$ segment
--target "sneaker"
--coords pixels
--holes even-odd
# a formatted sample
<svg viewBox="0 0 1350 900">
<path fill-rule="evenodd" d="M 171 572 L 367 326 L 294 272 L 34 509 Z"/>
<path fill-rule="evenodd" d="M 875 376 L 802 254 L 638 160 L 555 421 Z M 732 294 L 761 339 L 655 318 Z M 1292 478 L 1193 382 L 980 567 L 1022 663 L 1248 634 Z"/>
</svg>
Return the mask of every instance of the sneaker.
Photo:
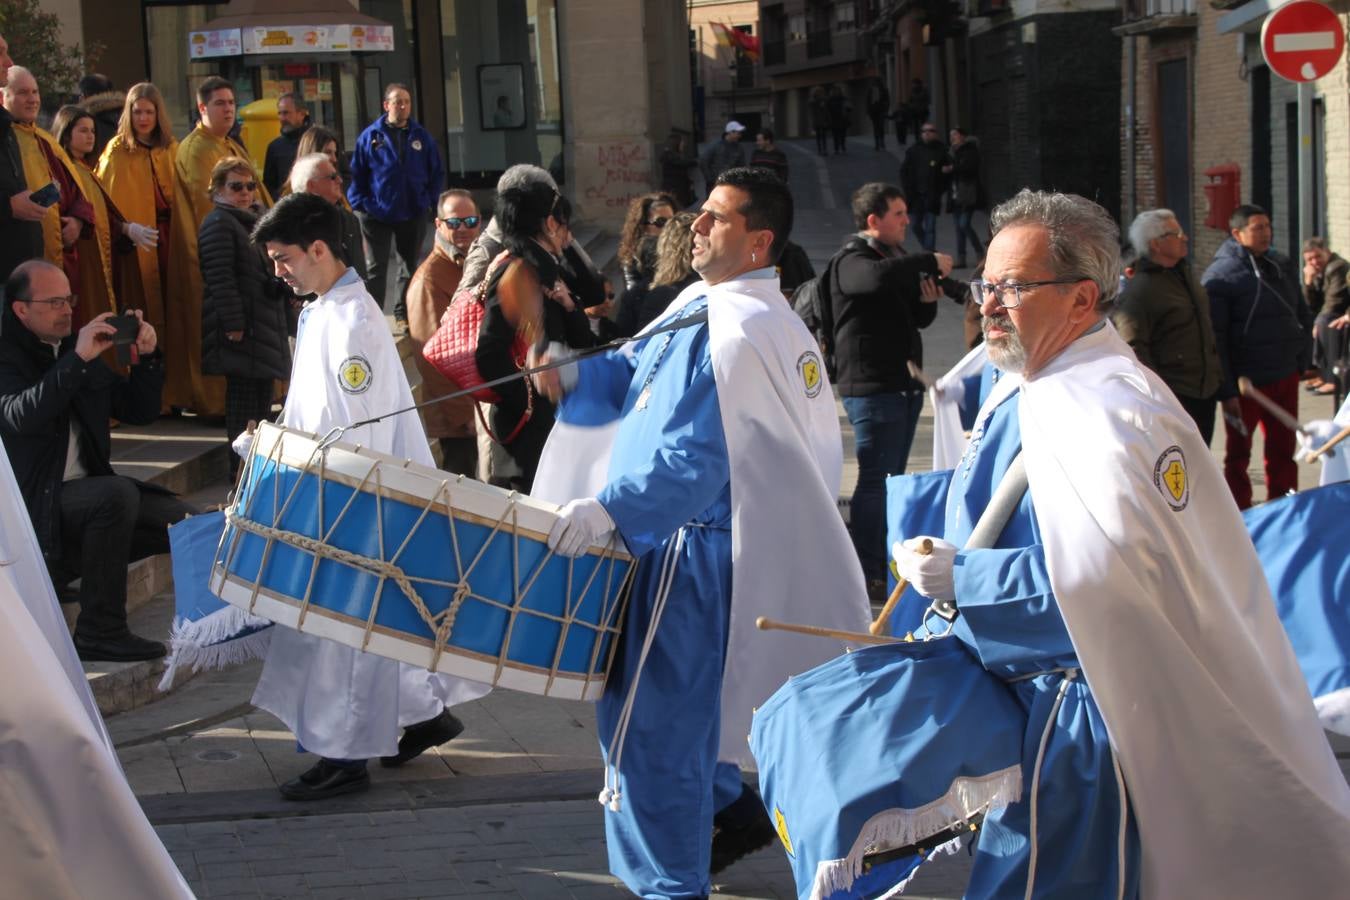
<svg viewBox="0 0 1350 900">
<path fill-rule="evenodd" d="M 714 876 L 740 859 L 769 845 L 775 839 L 776 831 L 758 794 L 745 785 L 739 798 L 715 816 L 710 871 Z"/>
<path fill-rule="evenodd" d="M 365 791 L 370 788 L 370 778 L 364 760 L 357 764 L 342 764 L 322 758 L 315 765 L 295 779 L 279 786 L 279 791 L 285 799 L 297 801 L 319 800 L 350 793 Z"/>
<path fill-rule="evenodd" d="M 83 638 L 78 633 L 72 638 L 79 657 L 84 662 L 106 661 L 115 662 L 130 662 L 160 659 L 166 655 L 167 649 L 164 644 L 143 638 L 128 632 L 124 635 L 107 638 Z"/>
<path fill-rule="evenodd" d="M 443 709 L 439 715 L 432 719 L 406 727 L 399 742 L 397 755 L 380 758 L 381 765 L 387 768 L 398 767 L 415 758 L 430 748 L 446 743 L 460 734 L 464 729 L 463 723 L 450 713 L 448 709 Z"/>
</svg>

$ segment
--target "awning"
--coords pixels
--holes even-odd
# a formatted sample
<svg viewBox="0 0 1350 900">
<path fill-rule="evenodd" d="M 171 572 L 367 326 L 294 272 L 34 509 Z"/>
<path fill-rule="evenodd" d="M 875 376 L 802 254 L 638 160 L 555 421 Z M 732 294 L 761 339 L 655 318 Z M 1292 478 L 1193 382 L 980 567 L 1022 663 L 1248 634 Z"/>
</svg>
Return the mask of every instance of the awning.
<svg viewBox="0 0 1350 900">
<path fill-rule="evenodd" d="M 189 33 L 189 57 L 195 59 L 248 55 L 284 54 L 290 56 L 325 53 L 393 51 L 394 45 L 392 25 L 361 13 L 341 0 L 234 0 L 229 6 L 230 13 L 207 22 L 203 28 Z"/>
</svg>

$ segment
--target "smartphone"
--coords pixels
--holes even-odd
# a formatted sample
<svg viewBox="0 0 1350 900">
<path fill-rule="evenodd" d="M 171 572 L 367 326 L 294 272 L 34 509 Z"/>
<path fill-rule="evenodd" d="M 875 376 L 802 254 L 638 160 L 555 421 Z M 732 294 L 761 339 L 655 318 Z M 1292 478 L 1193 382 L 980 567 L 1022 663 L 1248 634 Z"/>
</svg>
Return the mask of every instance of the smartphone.
<svg viewBox="0 0 1350 900">
<path fill-rule="evenodd" d="M 58 187 L 53 181 L 42 188 L 30 194 L 30 199 L 35 203 L 44 207 L 51 207 L 60 201 L 60 192 Z"/>
<path fill-rule="evenodd" d="M 126 313 L 110 317 L 105 321 L 117 330 L 111 337 L 117 362 L 121 365 L 132 365 L 139 359 L 134 347 L 140 328 L 140 319 L 133 313 Z"/>
</svg>

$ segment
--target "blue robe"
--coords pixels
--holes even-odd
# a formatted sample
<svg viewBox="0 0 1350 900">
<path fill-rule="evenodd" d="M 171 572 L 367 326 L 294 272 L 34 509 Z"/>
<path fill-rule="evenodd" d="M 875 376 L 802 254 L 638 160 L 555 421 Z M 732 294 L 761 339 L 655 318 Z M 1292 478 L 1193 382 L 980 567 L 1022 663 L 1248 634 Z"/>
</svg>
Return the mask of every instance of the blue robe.
<svg viewBox="0 0 1350 900">
<path fill-rule="evenodd" d="M 992 673 L 1006 679 L 1028 716 L 1023 755 L 1023 800 L 990 814 L 980 834 L 967 897 L 1023 898 L 1028 873 L 1031 795 L 1036 758 L 1047 721 L 1066 676 L 1060 671 L 1011 682 L 1034 672 L 1079 666 L 1075 652 L 1051 588 L 1036 515 L 1027 492 L 993 548 L 957 553 L 953 573 L 959 614 L 953 631 Z M 1036 836 L 1038 848 L 1035 898 L 1115 898 L 1120 874 L 1122 802 L 1105 725 L 1081 672 L 1067 686 L 1040 765 Z M 968 450 L 953 473 L 947 501 L 945 539 L 962 547 L 1021 446 L 1016 392 L 987 414 L 987 421 L 973 433 Z M 1138 896 L 1139 842 L 1133 818 L 1127 811 L 1124 840 L 1126 898 Z"/>
<path fill-rule="evenodd" d="M 709 348 L 707 323 L 647 338 L 630 355 L 618 353 L 582 360 L 577 390 L 564 400 L 564 419 L 596 419 L 596 413 L 577 415 L 566 407 L 579 403 L 621 411 L 606 485 L 597 495 L 638 563 L 619 654 L 596 711 L 606 765 L 618 764 L 620 809 L 605 814 L 610 870 L 641 897 L 702 897 L 710 892 L 709 870 L 713 814 L 740 794 L 740 776 L 735 767 L 718 764 L 720 702 L 731 602 L 730 464 Z M 619 758 L 609 755 L 621 713 L 634 680 L 666 557 L 683 527 L 668 601 L 640 676 L 639 687 Z M 678 316 L 706 309 L 706 300 L 694 300 Z"/>
</svg>

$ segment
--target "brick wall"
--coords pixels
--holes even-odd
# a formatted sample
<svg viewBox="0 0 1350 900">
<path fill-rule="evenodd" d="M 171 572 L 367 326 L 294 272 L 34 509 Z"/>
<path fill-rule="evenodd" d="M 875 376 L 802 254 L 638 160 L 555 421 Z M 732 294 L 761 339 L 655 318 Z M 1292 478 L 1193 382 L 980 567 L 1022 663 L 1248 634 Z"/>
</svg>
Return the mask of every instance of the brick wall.
<svg viewBox="0 0 1350 900">
<path fill-rule="evenodd" d="M 1217 34 L 1217 19 L 1223 14 L 1206 3 L 1197 3 L 1199 23 L 1194 60 L 1194 134 L 1192 164 L 1193 180 L 1193 206 L 1196 224 L 1190 241 L 1193 263 L 1203 271 L 1228 233 L 1204 227 L 1203 223 L 1208 207 L 1203 187 L 1209 180 L 1202 174 L 1207 168 L 1226 163 L 1237 163 L 1242 169 L 1241 198 L 1246 203 L 1251 189 L 1251 141 L 1249 84 L 1242 76 L 1237 36 Z"/>
</svg>

